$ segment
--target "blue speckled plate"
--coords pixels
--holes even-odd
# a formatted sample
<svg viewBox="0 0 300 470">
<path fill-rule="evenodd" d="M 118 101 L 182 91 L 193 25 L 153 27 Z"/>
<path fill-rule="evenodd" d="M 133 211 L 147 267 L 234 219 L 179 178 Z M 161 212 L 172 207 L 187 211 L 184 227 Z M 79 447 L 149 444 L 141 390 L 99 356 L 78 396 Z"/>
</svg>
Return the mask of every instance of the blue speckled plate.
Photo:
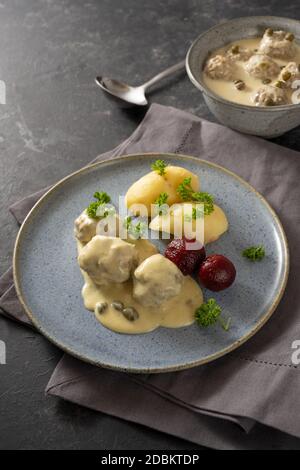
<svg viewBox="0 0 300 470">
<path fill-rule="evenodd" d="M 205 161 L 190 157 L 168 154 L 147 154 L 130 156 L 111 161 L 99 163 L 81 170 L 59 182 L 38 202 L 26 219 L 19 233 L 14 254 L 14 270 L 15 282 L 19 298 L 36 327 L 50 340 L 65 351 L 88 362 L 110 368 L 135 372 L 158 372 L 179 370 L 212 361 L 236 348 L 258 331 L 269 318 L 280 300 L 286 284 L 289 264 L 287 243 L 280 221 L 264 199 L 249 185 L 231 172 Z M 200 176 L 202 190 L 214 193 L 216 202 L 224 209 L 228 217 L 230 226 L 229 231 L 216 242 L 207 247 L 207 253 L 218 252 L 224 254 L 233 261 L 237 269 L 237 280 L 230 289 L 213 295 L 222 307 L 225 317 L 233 317 L 230 331 L 226 332 L 218 326 L 203 330 L 196 325 L 177 329 L 160 328 L 153 332 L 141 335 L 124 335 L 115 333 L 105 328 L 84 308 L 81 296 L 83 281 L 76 260 L 76 245 L 73 235 L 73 221 L 86 206 L 95 190 L 107 191 L 117 203 L 119 194 L 125 194 L 129 186 L 140 177 L 149 171 L 150 165 L 158 156 L 175 165 L 183 166 Z M 264 244 L 267 255 L 263 262 L 252 263 L 242 257 L 240 251 L 252 244 Z M 205 297 L 211 297 L 212 293 L 204 290 Z"/>
</svg>

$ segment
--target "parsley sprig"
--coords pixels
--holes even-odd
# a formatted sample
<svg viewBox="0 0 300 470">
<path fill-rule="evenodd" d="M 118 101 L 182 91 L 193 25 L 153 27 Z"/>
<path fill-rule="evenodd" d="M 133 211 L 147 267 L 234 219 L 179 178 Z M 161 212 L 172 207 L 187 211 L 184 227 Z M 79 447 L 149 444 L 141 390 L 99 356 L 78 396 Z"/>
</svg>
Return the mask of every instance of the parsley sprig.
<svg viewBox="0 0 300 470">
<path fill-rule="evenodd" d="M 165 215 L 168 211 L 167 200 L 169 196 L 167 193 L 163 192 L 164 193 L 161 193 L 155 201 L 156 208 L 159 215 Z"/>
<path fill-rule="evenodd" d="M 177 191 L 183 201 L 195 201 L 199 203 L 203 203 L 204 207 L 204 215 L 208 215 L 213 212 L 214 208 L 214 199 L 212 195 L 206 192 L 195 192 L 191 185 L 191 177 L 184 179 L 182 183 L 178 186 Z"/>
<path fill-rule="evenodd" d="M 128 231 L 132 223 L 132 218 L 131 216 L 127 216 L 124 221 L 123 224 L 125 229 Z"/>
<path fill-rule="evenodd" d="M 255 262 L 256 261 L 261 261 L 265 256 L 265 250 L 263 246 L 261 245 L 257 245 L 259 246 L 252 246 L 246 249 L 242 252 L 242 255 L 246 258 L 247 258 L 251 261 Z"/>
<path fill-rule="evenodd" d="M 195 219 L 202 218 L 204 214 L 204 208 L 202 207 L 196 207 L 192 208 L 192 219 L 197 220 Z"/>
<path fill-rule="evenodd" d="M 146 235 L 148 227 L 147 223 L 143 221 L 137 219 L 133 219 L 131 216 L 127 216 L 124 221 L 124 226 L 130 238 L 137 239 L 141 238 Z"/>
<path fill-rule="evenodd" d="M 184 220 L 188 222 L 191 222 L 192 220 L 196 220 L 203 217 L 204 215 L 204 211 L 203 206 L 199 207 L 193 207 L 192 210 L 192 214 L 185 214 L 184 216 Z"/>
<path fill-rule="evenodd" d="M 111 199 L 109 195 L 105 192 L 102 192 L 96 191 L 93 196 L 96 201 L 92 201 L 87 208 L 87 212 L 88 216 L 92 218 L 96 218 L 103 217 L 103 215 L 98 215 L 98 210 L 101 206 L 105 204 L 110 203 Z"/>
<path fill-rule="evenodd" d="M 154 171 L 155 171 L 161 176 L 165 175 L 166 171 L 165 170 L 167 166 L 167 164 L 164 160 L 158 159 L 151 165 L 151 169 Z"/>
<path fill-rule="evenodd" d="M 229 330 L 231 322 L 231 318 L 224 320 L 221 316 L 221 311 L 222 311 L 221 307 L 217 304 L 216 300 L 211 298 L 207 302 L 202 304 L 201 306 L 196 309 L 195 315 L 196 321 L 200 326 L 205 328 L 215 324 L 219 322 L 224 330 L 227 331 Z"/>
</svg>

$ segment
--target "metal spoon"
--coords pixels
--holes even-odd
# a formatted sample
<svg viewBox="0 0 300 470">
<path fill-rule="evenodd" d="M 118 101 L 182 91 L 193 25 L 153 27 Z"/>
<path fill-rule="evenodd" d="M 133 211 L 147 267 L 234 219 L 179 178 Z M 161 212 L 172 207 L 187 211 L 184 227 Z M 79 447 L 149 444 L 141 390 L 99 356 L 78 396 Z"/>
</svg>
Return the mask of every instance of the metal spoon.
<svg viewBox="0 0 300 470">
<path fill-rule="evenodd" d="M 120 81 L 115 80 L 107 77 L 103 77 L 99 76 L 95 78 L 96 83 L 102 90 L 124 102 L 135 105 L 144 106 L 148 104 L 145 93 L 150 87 L 166 77 L 170 76 L 181 69 L 185 67 L 185 61 L 181 61 L 181 62 L 177 64 L 170 67 L 162 72 L 158 74 L 148 81 L 142 85 L 134 87 Z"/>
</svg>

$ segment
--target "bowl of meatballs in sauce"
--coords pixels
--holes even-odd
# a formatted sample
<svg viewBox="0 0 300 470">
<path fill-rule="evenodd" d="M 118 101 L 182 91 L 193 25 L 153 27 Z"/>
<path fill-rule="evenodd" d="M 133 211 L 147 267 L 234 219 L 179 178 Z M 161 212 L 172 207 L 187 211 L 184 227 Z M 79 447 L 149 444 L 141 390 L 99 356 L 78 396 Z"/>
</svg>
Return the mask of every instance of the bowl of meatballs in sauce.
<svg viewBox="0 0 300 470">
<path fill-rule="evenodd" d="M 236 19 L 217 25 L 198 37 L 194 42 L 188 52 L 186 62 L 187 72 L 192 82 L 203 94 L 204 99 L 210 110 L 220 122 L 229 127 L 245 133 L 270 138 L 276 137 L 300 125 L 300 95 L 299 91 L 300 83 L 300 22 L 293 19 L 273 17 L 247 17 Z"/>
</svg>

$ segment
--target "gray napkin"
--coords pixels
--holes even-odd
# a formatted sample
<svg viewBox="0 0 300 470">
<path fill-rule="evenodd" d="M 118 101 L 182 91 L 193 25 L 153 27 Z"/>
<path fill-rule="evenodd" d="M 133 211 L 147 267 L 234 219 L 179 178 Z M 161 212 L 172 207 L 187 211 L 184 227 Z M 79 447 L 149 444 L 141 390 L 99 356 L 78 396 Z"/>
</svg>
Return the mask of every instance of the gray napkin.
<svg viewBox="0 0 300 470">
<path fill-rule="evenodd" d="M 300 250 L 297 242 L 300 234 L 299 210 L 300 188 L 298 181 L 300 174 L 300 157 L 298 153 L 252 137 L 246 136 L 173 108 L 153 105 L 136 131 L 116 149 L 101 156 L 97 160 L 112 158 L 119 155 L 139 152 L 154 151 L 184 153 L 201 157 L 223 165 L 241 175 L 266 196 L 281 218 L 287 234 L 291 251 L 291 274 L 286 293 L 279 307 L 267 325 L 252 340 L 235 352 L 211 364 L 181 372 L 157 375 L 137 376 L 113 372 L 87 365 L 65 355 L 58 365 L 47 387 L 47 392 L 89 407 L 145 424 L 202 444 L 220 448 L 248 448 L 254 445 L 258 427 L 253 430 L 248 440 L 234 422 L 248 432 L 256 421 L 284 432 L 300 437 L 300 419 L 297 412 L 300 404 L 299 385 L 299 368 L 291 363 L 292 342 L 300 338 L 300 303 L 297 294 L 297 275 L 300 263 Z M 0 305 L 5 313 L 21 321 L 28 321 L 17 300 L 11 277 L 11 271 L 7 271 L 0 283 Z M 14 205 L 10 210 L 20 223 L 35 201 L 42 195 L 42 191 Z M 269 441 L 259 438 L 267 447 L 271 444 L 275 431 L 269 432 Z M 119 387 L 113 384 L 121 381 L 124 394 L 119 398 Z M 153 401 L 162 411 L 156 415 L 152 408 Z M 137 394 L 144 407 L 137 406 L 134 398 Z M 198 424 L 197 432 L 191 433 L 195 420 Z M 103 398 L 107 393 L 107 386 L 110 390 L 107 401 Z M 172 420 L 168 416 L 168 412 L 172 413 Z M 129 393 L 131 389 L 135 390 L 133 395 Z M 254 448 L 261 444 L 256 442 Z"/>
</svg>

